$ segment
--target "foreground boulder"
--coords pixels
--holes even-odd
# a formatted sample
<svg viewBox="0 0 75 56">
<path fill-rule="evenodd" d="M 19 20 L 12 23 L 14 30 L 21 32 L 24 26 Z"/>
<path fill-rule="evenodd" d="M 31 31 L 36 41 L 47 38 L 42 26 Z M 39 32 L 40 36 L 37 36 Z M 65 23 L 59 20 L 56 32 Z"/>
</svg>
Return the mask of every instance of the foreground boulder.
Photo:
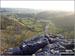
<svg viewBox="0 0 75 56">
<path fill-rule="evenodd" d="M 43 48 L 49 43 L 46 37 L 42 36 L 36 36 L 38 37 L 34 37 L 30 39 L 23 41 L 18 47 L 14 48 L 9 48 L 5 50 L 4 54 L 9 55 L 31 55 L 35 53 L 35 52 L 41 48 Z"/>
</svg>

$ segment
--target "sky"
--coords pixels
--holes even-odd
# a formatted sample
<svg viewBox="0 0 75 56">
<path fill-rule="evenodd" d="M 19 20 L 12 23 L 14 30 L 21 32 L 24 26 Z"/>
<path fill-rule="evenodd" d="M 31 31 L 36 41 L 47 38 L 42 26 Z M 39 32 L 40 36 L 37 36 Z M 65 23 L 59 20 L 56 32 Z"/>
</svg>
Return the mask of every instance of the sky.
<svg viewBox="0 0 75 56">
<path fill-rule="evenodd" d="M 1 8 L 27 8 L 34 9 L 39 10 L 37 9 L 45 10 L 49 10 L 62 11 L 74 11 L 74 1 L 1 1 Z"/>
</svg>

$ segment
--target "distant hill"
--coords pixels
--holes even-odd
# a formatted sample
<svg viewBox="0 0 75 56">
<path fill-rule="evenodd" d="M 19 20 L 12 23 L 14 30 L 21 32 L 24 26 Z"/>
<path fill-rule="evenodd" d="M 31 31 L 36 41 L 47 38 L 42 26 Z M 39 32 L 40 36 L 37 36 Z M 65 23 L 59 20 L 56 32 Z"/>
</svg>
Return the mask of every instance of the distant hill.
<svg viewBox="0 0 75 56">
<path fill-rule="evenodd" d="M 36 13 L 40 11 L 38 10 L 31 9 L 25 8 L 2 8 L 1 7 L 0 12 L 4 12 L 17 13 Z"/>
<path fill-rule="evenodd" d="M 55 24 L 60 27 L 72 27 L 73 29 L 74 25 L 74 13 L 72 12 L 59 11 L 45 11 L 38 13 L 36 16 L 37 21 L 38 20 L 41 19 L 45 20 L 44 19 L 50 20 Z"/>
<path fill-rule="evenodd" d="M 36 16 L 36 18 L 43 19 L 52 19 L 57 17 L 61 17 L 74 14 L 73 12 L 60 11 L 43 11 L 39 12 Z"/>
</svg>

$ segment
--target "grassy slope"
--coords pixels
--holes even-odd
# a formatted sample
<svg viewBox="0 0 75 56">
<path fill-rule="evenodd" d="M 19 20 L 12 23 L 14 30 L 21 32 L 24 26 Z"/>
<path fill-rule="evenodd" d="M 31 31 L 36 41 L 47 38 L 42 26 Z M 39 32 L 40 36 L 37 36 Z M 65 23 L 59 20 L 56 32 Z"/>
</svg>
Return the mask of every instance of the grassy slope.
<svg viewBox="0 0 75 56">
<path fill-rule="evenodd" d="M 26 28 L 25 25 L 18 21 L 16 19 L 8 18 L 8 17 L 1 17 L 1 43 L 2 45 L 1 45 L 1 51 L 4 51 L 4 49 L 8 48 L 8 47 L 14 47 L 14 46 L 17 46 L 19 43 L 26 39 L 33 36 L 33 35 L 36 35 L 36 33 L 30 31 Z M 30 33 L 30 35 L 28 35 Z M 32 34 L 31 34 L 32 33 Z"/>
</svg>

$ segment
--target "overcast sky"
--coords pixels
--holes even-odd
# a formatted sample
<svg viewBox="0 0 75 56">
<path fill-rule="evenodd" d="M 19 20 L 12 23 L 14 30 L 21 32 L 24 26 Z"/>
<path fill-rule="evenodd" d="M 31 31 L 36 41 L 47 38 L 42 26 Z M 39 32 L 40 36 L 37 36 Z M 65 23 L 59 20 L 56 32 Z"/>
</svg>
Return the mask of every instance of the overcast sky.
<svg viewBox="0 0 75 56">
<path fill-rule="evenodd" d="M 74 11 L 74 1 L 1 1 L 1 8 L 27 8 L 36 9 L 47 10 L 51 10 L 64 11 Z"/>
</svg>

